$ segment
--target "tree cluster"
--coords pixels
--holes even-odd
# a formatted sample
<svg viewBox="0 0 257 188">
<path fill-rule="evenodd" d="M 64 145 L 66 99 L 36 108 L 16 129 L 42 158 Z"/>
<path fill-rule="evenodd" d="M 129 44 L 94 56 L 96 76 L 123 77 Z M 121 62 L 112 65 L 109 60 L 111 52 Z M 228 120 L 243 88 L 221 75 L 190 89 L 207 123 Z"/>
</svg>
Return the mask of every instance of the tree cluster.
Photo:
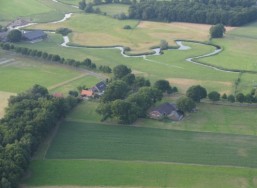
<svg viewBox="0 0 257 188">
<path fill-rule="evenodd" d="M 33 88 L 23 93 L 21 93 L 16 96 L 12 96 L 9 100 L 9 105 L 7 109 L 4 118 L 1 119 L 0 124 L 0 187 L 7 188 L 13 188 L 17 186 L 22 175 L 27 168 L 31 157 L 44 137 L 46 137 L 49 132 L 58 122 L 63 117 L 79 102 L 77 98 L 72 97 L 62 98 L 55 98 L 48 94 L 47 89 L 36 84 Z"/>
<path fill-rule="evenodd" d="M 97 109 L 97 112 L 102 115 L 102 119 L 103 121 L 109 118 L 117 119 L 119 123 L 128 124 L 134 122 L 137 118 L 141 118 L 146 117 L 148 109 L 156 102 L 162 99 L 164 92 L 170 93 L 178 91 L 175 87 L 171 87 L 167 80 L 159 80 L 151 87 L 150 81 L 145 79 L 144 77 L 136 77 L 131 71 L 131 69 L 124 65 L 119 65 L 113 68 L 113 78 L 107 87 L 102 97 L 101 96 L 101 101 Z"/>
<path fill-rule="evenodd" d="M 75 67 L 85 68 L 94 70 L 98 70 L 96 64 L 91 61 L 91 59 L 87 58 L 83 61 L 79 61 L 72 59 L 66 59 L 56 54 L 49 54 L 49 53 L 33 49 L 28 49 L 30 48 L 16 46 L 12 44 L 6 43 L 0 43 L 0 47 L 5 50 L 10 50 L 23 55 L 32 57 L 42 59 L 46 61 L 61 64 L 63 64 Z M 112 69 L 108 66 L 100 66 L 98 69 L 100 71 L 106 73 L 111 73 L 112 71 Z"/>
<path fill-rule="evenodd" d="M 237 0 L 233 2 L 229 0 L 228 1 L 212 0 L 182 0 L 163 1 L 146 0 L 136 3 L 132 4 L 129 9 L 129 18 L 136 19 L 149 20 L 169 22 L 177 21 L 182 22 L 212 24 L 212 25 L 221 23 L 221 24 L 233 26 L 240 26 L 256 20 L 257 18 L 257 6 L 253 6 L 257 3 L 252 0 Z"/>
</svg>

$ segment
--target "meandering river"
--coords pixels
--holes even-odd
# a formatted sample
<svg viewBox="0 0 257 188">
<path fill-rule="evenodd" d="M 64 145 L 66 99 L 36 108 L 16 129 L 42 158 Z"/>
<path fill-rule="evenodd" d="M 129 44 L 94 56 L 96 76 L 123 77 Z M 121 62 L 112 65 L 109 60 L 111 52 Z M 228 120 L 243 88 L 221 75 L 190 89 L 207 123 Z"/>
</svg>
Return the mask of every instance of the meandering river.
<svg viewBox="0 0 257 188">
<path fill-rule="evenodd" d="M 97 48 L 95 47 L 91 47 L 91 48 L 98 49 L 111 49 L 120 50 L 120 52 L 123 57 L 130 58 L 143 58 L 148 61 L 151 62 L 157 62 L 146 58 L 149 56 L 153 56 L 162 55 L 160 48 L 158 48 L 152 49 L 153 53 L 152 54 L 136 55 L 129 55 L 125 53 L 124 47 L 120 46 L 116 46 L 118 47 L 101 47 Z M 213 52 L 209 53 L 199 56 L 191 57 L 186 59 L 186 61 L 192 63 L 202 66 L 208 67 L 216 70 L 219 71 L 234 73 L 238 73 L 239 72 L 235 71 L 224 70 L 220 68 L 210 65 L 203 64 L 196 61 L 195 60 L 212 56 L 219 54 L 222 50 L 221 48 L 217 48 L 216 46 L 216 48 Z M 82 47 L 69 45 L 67 44 L 71 41 L 70 40 L 68 36 L 63 36 L 64 41 L 61 45 L 61 46 L 69 48 L 90 48 L 90 47 Z M 168 49 L 171 50 L 189 50 L 192 48 L 183 44 L 183 40 L 177 40 L 176 43 L 178 46 L 178 48 L 176 49 Z M 63 18 L 60 20 L 52 22 L 49 22 L 49 24 L 54 24 L 63 22 L 70 18 L 72 18 L 71 17 L 73 13 L 66 13 Z M 15 29 L 21 29 L 21 28 L 37 24 L 39 23 L 31 23 L 21 26 L 15 27 Z M 198 43 L 199 45 L 199 42 L 194 42 L 190 41 L 190 43 Z M 56 0 L 52 0 L 55 2 L 60 3 L 60 2 Z M 178 68 L 183 68 L 181 67 L 175 66 Z M 201 44 L 204 45 L 210 45 L 208 44 Z"/>
</svg>

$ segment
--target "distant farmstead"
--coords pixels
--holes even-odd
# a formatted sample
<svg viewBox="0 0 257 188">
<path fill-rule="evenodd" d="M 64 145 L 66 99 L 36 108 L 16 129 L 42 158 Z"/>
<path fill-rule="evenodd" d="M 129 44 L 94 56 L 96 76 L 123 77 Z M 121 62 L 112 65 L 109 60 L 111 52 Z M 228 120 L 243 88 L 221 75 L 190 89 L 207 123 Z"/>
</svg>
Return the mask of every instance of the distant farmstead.
<svg viewBox="0 0 257 188">
<path fill-rule="evenodd" d="M 160 120 L 166 117 L 174 121 L 180 121 L 183 117 L 183 113 L 180 112 L 177 108 L 175 104 L 169 103 L 165 103 L 153 109 L 149 112 L 149 117 L 153 119 L 157 119 Z"/>
<path fill-rule="evenodd" d="M 103 81 L 102 81 L 98 83 L 93 87 L 92 86 L 92 90 L 93 92 L 98 94 L 101 95 L 103 94 L 107 86 L 105 82 Z"/>
<path fill-rule="evenodd" d="M 47 38 L 47 34 L 44 31 L 40 30 L 35 30 L 31 31 L 27 31 L 23 33 L 23 39 L 32 43 L 36 42 L 41 41 L 46 38 Z"/>
</svg>

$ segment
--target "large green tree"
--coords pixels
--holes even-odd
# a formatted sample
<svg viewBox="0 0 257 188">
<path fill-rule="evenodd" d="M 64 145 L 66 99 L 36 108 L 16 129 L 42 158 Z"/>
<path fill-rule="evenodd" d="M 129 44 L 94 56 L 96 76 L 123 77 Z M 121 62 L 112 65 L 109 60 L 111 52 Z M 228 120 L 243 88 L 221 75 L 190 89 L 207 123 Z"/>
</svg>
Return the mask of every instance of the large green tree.
<svg viewBox="0 0 257 188">
<path fill-rule="evenodd" d="M 191 112 L 196 106 L 195 102 L 190 98 L 186 97 L 181 97 L 181 99 L 180 97 L 176 103 L 178 109 L 184 112 Z"/>
<path fill-rule="evenodd" d="M 13 42 L 17 42 L 21 41 L 22 37 L 22 34 L 20 30 L 14 29 L 15 30 L 11 30 L 8 34 L 7 37 L 8 41 Z"/>
<path fill-rule="evenodd" d="M 125 65 L 118 65 L 113 68 L 114 79 L 121 79 L 127 75 L 131 73 L 131 69 L 129 68 Z"/>
<path fill-rule="evenodd" d="M 217 25 L 213 25 L 210 29 L 210 34 L 211 38 L 222 38 L 226 30 L 223 24 L 215 24 Z"/>
<path fill-rule="evenodd" d="M 217 101 L 221 100 L 220 99 L 220 93 L 217 92 L 217 91 L 213 91 L 209 93 L 208 96 L 209 99 L 214 102 Z"/>
<path fill-rule="evenodd" d="M 128 90 L 129 90 L 127 85 L 124 81 L 120 80 L 116 80 L 116 81 L 111 82 L 107 87 L 101 99 L 104 102 L 108 102 L 113 101 L 117 99 L 124 99 L 126 97 Z"/>
<path fill-rule="evenodd" d="M 199 85 L 194 85 L 196 86 L 191 86 L 186 92 L 187 97 L 188 97 L 195 101 L 196 102 L 200 102 L 200 100 L 207 97 L 207 92 L 205 88 Z"/>
</svg>

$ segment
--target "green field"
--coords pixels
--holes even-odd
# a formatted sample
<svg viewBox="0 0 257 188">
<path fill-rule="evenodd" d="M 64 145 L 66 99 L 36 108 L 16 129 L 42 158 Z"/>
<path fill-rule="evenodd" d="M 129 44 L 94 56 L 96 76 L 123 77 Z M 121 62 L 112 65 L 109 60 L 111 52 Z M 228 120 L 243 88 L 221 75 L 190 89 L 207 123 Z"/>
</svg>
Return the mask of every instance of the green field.
<svg viewBox="0 0 257 188">
<path fill-rule="evenodd" d="M 257 167 L 257 159 L 256 161 L 257 148 L 256 144 L 257 137 L 251 136 L 207 133 L 157 129 L 145 128 L 126 126 L 118 126 L 104 125 L 89 123 L 82 123 L 71 121 L 65 121 L 62 125 L 47 153 L 46 158 L 49 159 L 115 159 L 120 160 L 159 161 L 197 164 L 220 165 L 245 166 L 248 167 Z"/>
<path fill-rule="evenodd" d="M 94 6 L 94 8 L 98 8 L 102 11 L 101 12 L 105 13 L 110 16 L 116 15 L 121 13 L 125 13 L 127 16 L 128 12 L 129 5 L 119 4 L 103 4 L 105 5 L 100 5 Z"/>
<path fill-rule="evenodd" d="M 257 33 L 257 24 L 256 22 L 243 27 L 237 28 L 231 31 L 227 32 L 227 33 L 223 39 L 216 39 L 215 38 L 214 43 L 221 45 L 224 49 L 222 53 L 217 56 L 210 57 L 205 59 L 204 62 L 206 62 L 214 65 L 221 66 L 226 68 L 233 69 L 246 70 L 257 71 L 257 61 L 256 63 L 257 56 L 256 52 L 257 48 L 256 41 L 257 43 L 256 31 Z"/>
<path fill-rule="evenodd" d="M 197 112 L 189 114 L 182 121 L 178 122 L 164 121 L 159 121 L 148 119 L 140 119 L 132 125 L 136 126 L 162 129 L 184 130 L 189 131 L 201 131 L 205 132 L 226 133 L 230 134 L 255 135 L 257 134 L 257 127 L 256 123 L 257 119 L 256 115 L 257 111 L 257 107 L 248 107 L 217 105 L 201 103 L 197 105 Z M 86 122 L 93 122 L 100 123 L 101 116 L 95 112 L 98 102 L 86 101 L 75 108 L 67 117 L 68 119 L 77 121 Z M 165 101 L 170 102 L 175 101 L 170 99 L 165 99 Z M 110 120 L 108 123 L 115 123 Z"/>
<path fill-rule="evenodd" d="M 158 163 L 136 162 L 112 161 L 86 160 L 43 160 L 41 161 L 32 161 L 31 168 L 32 175 L 30 179 L 26 180 L 23 182 L 32 187 L 49 186 L 49 185 L 61 187 L 71 186 L 110 187 L 162 187 L 191 188 L 215 188 L 219 187 L 226 188 L 253 188 L 257 186 L 257 170 L 248 168 L 221 167 L 188 165 L 178 164 Z"/>
<path fill-rule="evenodd" d="M 80 14 L 73 14 L 71 18 L 66 21 L 57 24 L 53 24 L 49 23 L 30 26 L 29 28 L 36 29 L 56 30 L 56 29 L 61 27 L 65 27 L 69 28 L 73 30 L 71 37 L 71 41 L 77 44 L 89 46 L 117 46 L 117 45 L 130 47 L 134 53 L 149 51 L 149 48 L 160 44 L 160 40 L 164 40 L 168 41 L 171 46 L 175 44 L 174 39 L 190 39 L 202 41 L 208 41 L 208 31 L 210 27 L 209 25 L 194 24 L 182 23 L 166 23 L 154 22 L 131 20 L 119 20 L 111 18 L 111 17 L 93 14 L 86 14 L 82 13 Z M 122 29 L 125 25 L 129 25 L 134 29 L 128 30 Z M 123 11 L 124 7 L 118 9 Z M 115 5 L 110 5 L 108 6 L 112 7 Z M 192 28 L 195 30 L 188 30 Z M 102 6 L 106 7 L 107 5 Z"/>
<path fill-rule="evenodd" d="M 215 49 L 209 46 L 191 43 L 184 43 L 192 48 L 192 49 L 184 51 L 174 50 L 169 50 L 164 52 L 164 55 L 158 56 L 149 56 L 146 61 L 142 58 L 123 58 L 119 50 L 109 49 L 105 49 L 71 48 L 65 48 L 58 45 L 62 43 L 62 38 L 58 35 L 49 35 L 49 39 L 43 42 L 34 44 L 24 43 L 19 45 L 44 51 L 51 53 L 58 54 L 66 58 L 73 58 L 77 60 L 83 60 L 86 58 L 90 58 L 98 65 L 107 65 L 113 67 L 119 64 L 124 64 L 132 68 L 135 74 L 147 77 L 152 81 L 155 81 L 159 79 L 166 79 L 170 81 L 172 85 L 177 86 L 181 92 L 183 92 L 192 85 L 201 84 L 209 90 L 216 90 L 224 93 L 232 93 L 234 90 L 234 82 L 238 77 L 238 73 L 228 73 L 201 66 L 202 65 L 196 65 L 185 61 L 186 58 L 204 54 L 211 52 Z"/>
<path fill-rule="evenodd" d="M 65 13 L 74 12 L 79 12 L 76 8 L 58 3 L 54 2 L 51 0 L 7 0 L 9 1 L 4 0 L 0 0 L 0 21 L 10 21 L 14 20 L 18 18 L 23 18 L 29 21 L 36 22 L 46 22 L 59 20 L 63 18 Z"/>
</svg>

